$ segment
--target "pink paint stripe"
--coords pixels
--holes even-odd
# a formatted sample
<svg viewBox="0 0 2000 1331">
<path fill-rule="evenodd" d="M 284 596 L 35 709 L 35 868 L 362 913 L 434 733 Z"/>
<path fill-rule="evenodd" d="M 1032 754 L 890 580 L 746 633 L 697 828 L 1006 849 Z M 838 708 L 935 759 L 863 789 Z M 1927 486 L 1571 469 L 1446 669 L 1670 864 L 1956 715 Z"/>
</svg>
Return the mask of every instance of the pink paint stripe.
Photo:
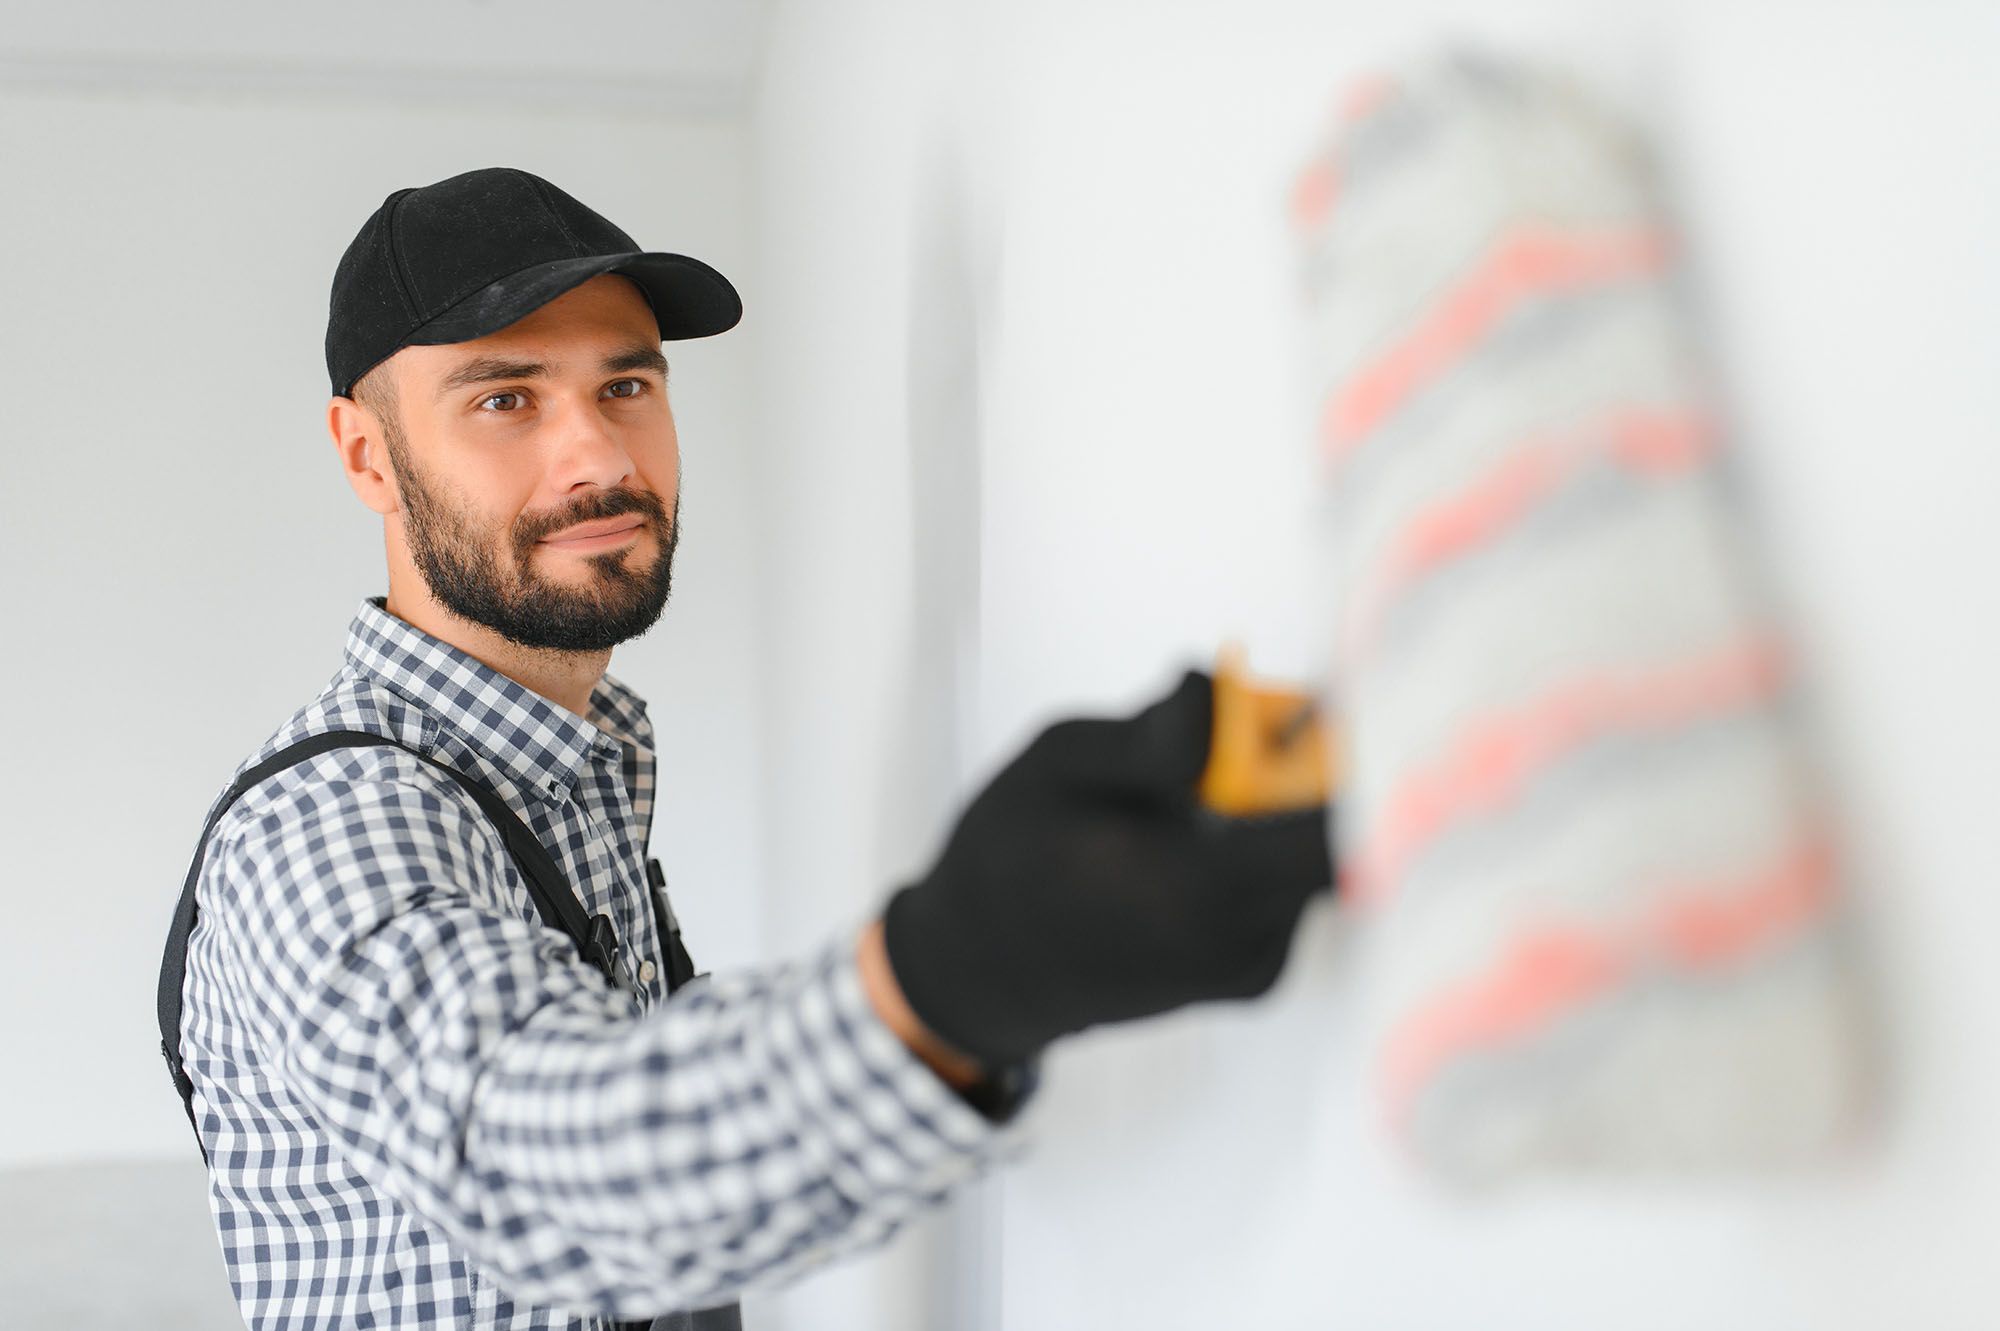
<svg viewBox="0 0 2000 1331">
<path fill-rule="evenodd" d="M 1516 799 L 1534 777 L 1583 745 L 1615 732 L 1666 728 L 1747 705 L 1773 695 L 1783 675 L 1783 652 L 1773 636 L 1760 632 L 1724 651 L 1648 671 L 1588 674 L 1565 683 L 1519 709 L 1470 726 L 1439 762 L 1407 779 L 1386 803 L 1386 811 L 1362 842 L 1347 882 L 1355 901 L 1373 907 L 1388 899 L 1411 864 L 1434 841 L 1466 818 L 1499 809 Z"/>
<path fill-rule="evenodd" d="M 1345 151 L 1337 139 L 1371 114 L 1397 92 L 1396 80 L 1380 72 L 1355 78 L 1335 106 L 1328 132 L 1335 137 L 1337 145 L 1324 151 L 1299 172 L 1289 196 L 1287 211 L 1294 227 L 1301 232 L 1316 228 L 1326 220 L 1339 193 L 1340 175 L 1337 163 Z"/>
<path fill-rule="evenodd" d="M 1567 439 L 1529 438 L 1462 490 L 1417 513 L 1392 543 L 1381 572 L 1357 594 L 1343 652 L 1352 661 L 1370 653 L 1393 606 L 1415 583 L 1500 541 L 1531 514 L 1536 506 L 1595 460 L 1605 457 L 1636 472 L 1664 475 L 1689 469 L 1712 453 L 1716 433 L 1707 417 L 1697 412 L 1626 408 L 1588 426 Z"/>
<path fill-rule="evenodd" d="M 1349 87 L 1339 106 L 1338 117 L 1342 123 L 1352 125 L 1369 116 L 1382 106 L 1396 93 L 1398 86 L 1396 79 L 1386 73 L 1378 72 L 1357 78 Z"/>
<path fill-rule="evenodd" d="M 1635 920 L 1607 927 L 1543 927 L 1515 938 L 1490 970 L 1445 990 L 1398 1025 L 1385 1046 L 1381 1076 L 1392 1119 L 1403 1130 L 1426 1088 L 1456 1059 L 1529 1043 L 1574 1011 L 1652 973 L 1709 971 L 1743 963 L 1826 914 L 1832 898 L 1833 852 L 1825 837 L 1814 833 L 1777 860 L 1738 878 L 1685 884 L 1650 895 L 1654 904 Z"/>
<path fill-rule="evenodd" d="M 1549 293 L 1612 283 L 1661 270 L 1668 252 L 1664 232 L 1654 227 L 1614 229 L 1594 233 L 1523 227 L 1499 239 L 1472 272 L 1444 294 L 1396 345 L 1329 395 L 1320 420 L 1321 437 L 1329 462 L 1342 463 L 1359 443 L 1416 391 L 1461 360 L 1489 331 L 1526 300 Z"/>
<path fill-rule="evenodd" d="M 1338 192 L 1338 174 L 1333 164 L 1323 159 L 1311 164 L 1299 175 L 1291 192 L 1288 209 L 1293 227 L 1304 232 L 1318 226 L 1328 217 Z"/>
</svg>

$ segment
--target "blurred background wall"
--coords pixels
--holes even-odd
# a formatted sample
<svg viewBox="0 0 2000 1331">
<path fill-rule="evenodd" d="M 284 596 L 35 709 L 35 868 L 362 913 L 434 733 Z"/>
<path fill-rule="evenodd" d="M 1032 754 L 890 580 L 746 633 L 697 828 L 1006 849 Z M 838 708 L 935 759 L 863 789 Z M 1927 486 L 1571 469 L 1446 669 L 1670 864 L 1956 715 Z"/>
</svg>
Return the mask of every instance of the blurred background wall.
<svg viewBox="0 0 2000 1331">
<path fill-rule="evenodd" d="M 100 4 L 56 10 L 9 5 L 0 37 L 1 352 L 12 463 L 1 491 L 10 715 L 2 797 L 14 855 L 0 960 L 1 1046 L 15 1092 L 0 1105 L 0 1166 L 18 1166 L 0 1286 L 0 1323 L 81 1325 L 108 1300 L 171 1319 L 186 1286 L 192 1327 L 224 1281 L 193 1140 L 166 1083 L 150 1014 L 163 931 L 207 808 L 238 761 L 332 676 L 360 598 L 387 590 L 380 522 L 346 486 L 326 432 L 323 336 L 333 266 L 363 219 L 393 190 L 485 165 L 514 164 L 550 177 L 653 247 L 696 254 L 732 276 L 757 308 L 745 103 L 757 12 L 687 4 L 702 39 L 668 41 L 647 5 L 601 6 L 594 21 L 550 31 L 547 11 L 521 4 L 460 5 L 425 13 L 381 2 L 301 17 L 214 2 L 175 10 Z M 734 336 L 669 346 L 686 497 L 673 603 L 658 628 L 618 652 L 611 670 L 647 696 L 659 739 L 661 791 L 653 834 L 698 964 L 714 969 L 766 957 L 761 879 L 759 551 L 770 547 L 752 488 L 754 319 Z"/>
<path fill-rule="evenodd" d="M 2000 1302 L 1985 1239 L 2000 1226 L 2000 968 L 1987 793 L 2000 788 L 2000 633 L 1990 617 L 2000 304 L 1995 10 L 1973 3 L 1348 5 L 1286 0 L 1052 3 L 589 4 L 564 14 L 495 0 L 405 12 L 378 1 L 301 24 L 214 4 L 209 24 L 108 4 L 19 16 L 0 37 L 0 178 L 7 193 L 0 349 L 15 472 L 5 488 L 11 730 L 4 799 L 16 876 L 0 959 L 4 1055 L 25 1090 L 0 1108 L 0 1162 L 19 1167 L 16 1199 L 110 1159 L 182 1170 L 156 1189 L 197 1261 L 213 1255 L 192 1147 L 159 1068 L 149 1009 L 161 931 L 206 805 L 235 761 L 332 673 L 352 605 L 381 586 L 379 524 L 350 497 L 325 442 L 320 344 L 331 265 L 361 219 L 390 189 L 501 161 L 545 173 L 653 245 L 709 258 L 739 283 L 747 318 L 727 337 L 670 347 L 686 477 L 682 571 L 663 624 L 612 662 L 653 703 L 665 786 L 655 835 L 702 966 L 791 956 L 860 917 L 933 854 L 960 797 L 1050 718 L 1134 706 L 1237 634 L 1260 671 L 1306 678 L 1315 667 L 1308 400 L 1283 203 L 1346 80 L 1450 34 L 1570 62 L 1643 120 L 1668 165 L 1761 532 L 1790 610 L 1840 796 L 1895 1064 L 1891 1112 L 1871 1152 L 1789 1185 L 1555 1188 L 1468 1205 L 1433 1195 L 1397 1169 L 1363 1110 L 1339 911 L 1313 907 L 1279 987 L 1262 1002 L 1088 1033 L 1051 1051 L 1032 1158 L 874 1256 L 745 1305 L 748 1325 L 774 1328 L 1459 1327 L 1475 1319 L 1542 1328 L 1990 1326 Z M 107 1220 L 84 1210 L 70 1253 L 99 1262 Z"/>
</svg>

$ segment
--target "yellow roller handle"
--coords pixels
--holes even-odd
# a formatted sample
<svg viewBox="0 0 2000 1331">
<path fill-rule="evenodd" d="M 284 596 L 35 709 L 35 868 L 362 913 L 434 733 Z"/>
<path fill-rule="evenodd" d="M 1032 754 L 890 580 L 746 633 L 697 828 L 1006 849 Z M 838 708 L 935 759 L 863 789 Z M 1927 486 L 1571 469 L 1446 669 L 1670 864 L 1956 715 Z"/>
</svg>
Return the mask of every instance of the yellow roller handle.
<svg viewBox="0 0 2000 1331">
<path fill-rule="evenodd" d="M 1329 730 L 1313 695 L 1298 689 L 1251 682 L 1240 644 L 1225 643 L 1213 672 L 1214 712 L 1210 756 L 1197 790 L 1204 805 L 1229 816 L 1256 816 L 1326 804 L 1336 783 Z"/>
</svg>

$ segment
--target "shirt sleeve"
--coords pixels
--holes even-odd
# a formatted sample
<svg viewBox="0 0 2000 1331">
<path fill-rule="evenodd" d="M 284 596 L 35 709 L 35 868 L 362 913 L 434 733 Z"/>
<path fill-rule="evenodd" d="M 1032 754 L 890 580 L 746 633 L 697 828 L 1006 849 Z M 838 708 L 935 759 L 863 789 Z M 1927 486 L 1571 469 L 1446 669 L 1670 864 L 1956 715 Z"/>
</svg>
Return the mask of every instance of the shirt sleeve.
<svg viewBox="0 0 2000 1331">
<path fill-rule="evenodd" d="M 960 1096 L 901 1042 L 868 1003 L 855 957 L 860 923 L 802 960 L 706 976 L 646 1012 L 581 960 L 567 935 L 517 913 L 499 834 L 464 793 L 440 789 L 407 757 L 387 753 L 316 760 L 298 770 L 314 774 L 221 827 L 201 910 L 223 936 L 233 995 L 265 1060 L 357 1170 L 389 1198 L 415 1212 L 518 1300 L 628 1318 L 709 1305 L 787 1285 L 831 1258 L 874 1249 L 965 1180 L 1025 1154 L 1029 1143 L 1017 1111 L 1039 1082 L 1038 1063 L 1007 1070 L 999 1095 Z"/>
</svg>

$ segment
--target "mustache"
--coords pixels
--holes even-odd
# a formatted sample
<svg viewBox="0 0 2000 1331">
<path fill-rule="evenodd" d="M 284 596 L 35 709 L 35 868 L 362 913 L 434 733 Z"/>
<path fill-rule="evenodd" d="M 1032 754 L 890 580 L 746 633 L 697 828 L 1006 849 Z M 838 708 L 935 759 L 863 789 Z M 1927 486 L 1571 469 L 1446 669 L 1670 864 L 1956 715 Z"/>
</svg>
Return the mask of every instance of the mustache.
<svg viewBox="0 0 2000 1331">
<path fill-rule="evenodd" d="M 627 490 L 599 492 L 572 509 L 528 523 L 520 535 L 522 548 L 531 546 L 545 537 L 577 524 L 634 514 L 645 517 L 655 526 L 663 525 L 667 517 L 665 506 L 655 494 Z"/>
</svg>

